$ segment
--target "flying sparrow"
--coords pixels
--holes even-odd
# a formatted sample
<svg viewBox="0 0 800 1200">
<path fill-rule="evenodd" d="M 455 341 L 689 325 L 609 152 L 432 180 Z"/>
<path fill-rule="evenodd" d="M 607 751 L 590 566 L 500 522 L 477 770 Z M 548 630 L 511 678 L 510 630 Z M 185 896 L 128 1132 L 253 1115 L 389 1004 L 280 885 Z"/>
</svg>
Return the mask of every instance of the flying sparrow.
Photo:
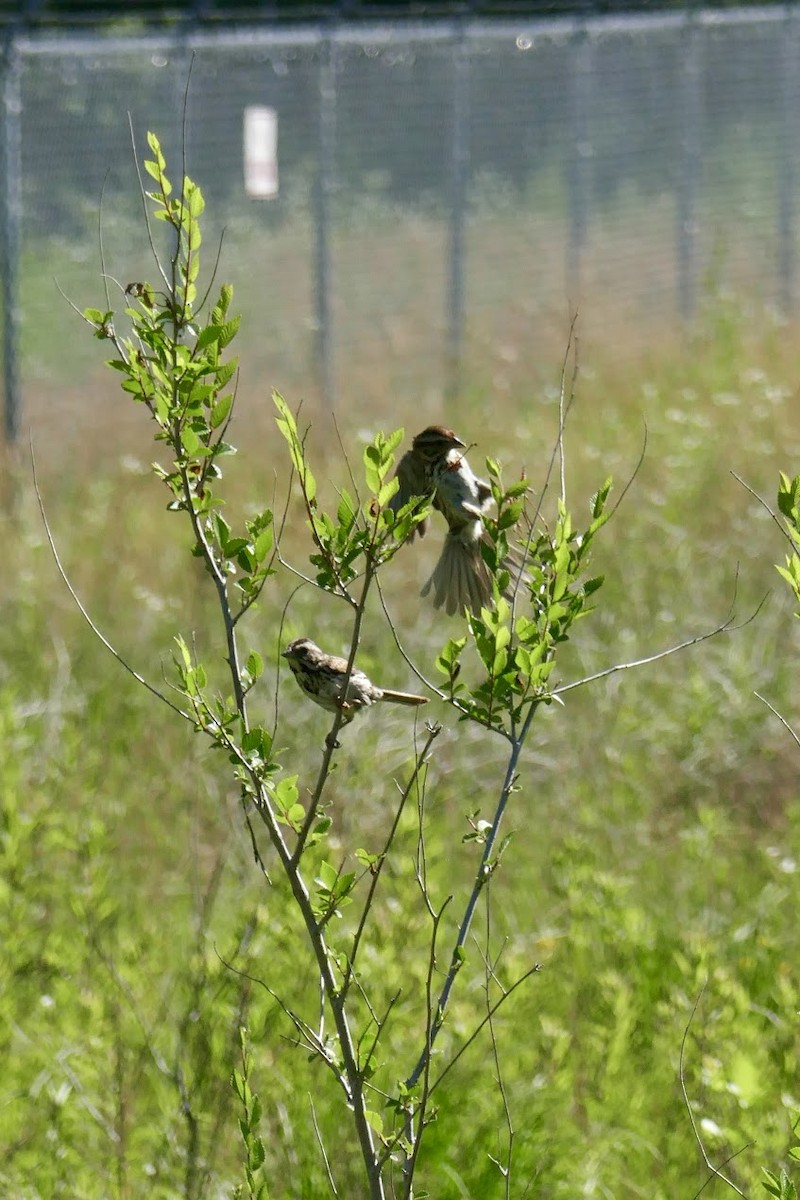
<svg viewBox="0 0 800 1200">
<path fill-rule="evenodd" d="M 346 696 L 343 696 L 348 664 L 346 659 L 325 653 L 309 638 L 301 637 L 291 642 L 283 653 L 302 691 L 313 701 L 330 712 L 343 711 L 343 724 L 349 724 L 360 710 L 379 701 L 387 701 L 410 706 L 418 706 L 428 702 L 428 698 L 388 689 L 383 689 L 372 683 L 365 673 L 354 667 L 347 684 Z"/>
<path fill-rule="evenodd" d="M 414 437 L 411 450 L 404 454 L 397 466 L 398 490 L 389 504 L 396 512 L 415 496 L 433 495 L 432 504 L 445 518 L 449 528 L 441 555 L 421 594 L 425 597 L 433 588 L 435 608 L 444 607 L 450 616 L 466 608 L 476 613 L 492 603 L 492 578 L 479 547 L 485 534 L 483 518 L 493 504 L 490 485 L 475 476 L 464 455 L 465 444 L 453 431 L 435 424 Z M 426 534 L 427 520 L 417 527 L 421 537 Z"/>
</svg>

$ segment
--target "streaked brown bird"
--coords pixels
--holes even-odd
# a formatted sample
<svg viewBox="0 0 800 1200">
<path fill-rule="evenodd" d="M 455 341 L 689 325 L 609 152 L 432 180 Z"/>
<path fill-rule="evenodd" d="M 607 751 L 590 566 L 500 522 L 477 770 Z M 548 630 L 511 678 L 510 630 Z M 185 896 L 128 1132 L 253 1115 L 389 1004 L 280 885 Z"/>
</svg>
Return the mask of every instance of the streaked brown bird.
<svg viewBox="0 0 800 1200">
<path fill-rule="evenodd" d="M 428 697 L 381 688 L 371 682 L 364 672 L 354 667 L 348 681 L 347 676 L 347 659 L 327 654 L 309 638 L 301 637 L 291 642 L 283 653 L 302 691 L 313 701 L 329 712 L 335 712 L 341 707 L 344 724 L 349 724 L 362 709 L 382 700 L 409 706 L 416 706 L 428 703 Z M 347 680 L 346 693 L 343 686 Z"/>
<path fill-rule="evenodd" d="M 433 589 L 435 609 L 444 607 L 449 616 L 467 609 L 476 613 L 492 603 L 492 578 L 479 547 L 485 534 L 483 519 L 493 504 L 491 489 L 488 483 L 476 477 L 464 456 L 465 443 L 451 430 L 439 424 L 428 427 L 414 438 L 411 449 L 400 459 L 396 473 L 400 487 L 390 503 L 396 512 L 414 497 L 433 494 L 433 507 L 444 515 L 448 525 L 448 533 L 439 559 L 421 594 L 425 597 Z M 425 535 L 427 524 L 426 520 L 417 527 L 421 536 Z"/>
</svg>

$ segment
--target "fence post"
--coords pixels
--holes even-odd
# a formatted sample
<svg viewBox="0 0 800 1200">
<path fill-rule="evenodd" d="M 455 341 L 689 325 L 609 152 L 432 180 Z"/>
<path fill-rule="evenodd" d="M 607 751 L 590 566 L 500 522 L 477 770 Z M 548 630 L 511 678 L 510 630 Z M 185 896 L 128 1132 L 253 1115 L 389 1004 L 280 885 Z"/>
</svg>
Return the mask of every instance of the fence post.
<svg viewBox="0 0 800 1200">
<path fill-rule="evenodd" d="M 459 22 L 452 44 L 453 82 L 451 172 L 450 235 L 447 307 L 448 343 L 446 394 L 450 400 L 457 395 L 461 384 L 465 311 L 465 226 L 470 160 L 470 56 L 464 24 Z"/>
<path fill-rule="evenodd" d="M 798 107 L 800 100 L 800 64 L 797 57 L 800 47 L 796 6 L 793 0 L 786 7 L 780 47 L 781 127 L 779 158 L 777 231 L 778 235 L 778 303 L 784 314 L 789 315 L 794 310 L 796 265 L 795 230 L 797 172 L 795 162 L 799 142 L 796 134 Z"/>
<path fill-rule="evenodd" d="M 19 268 L 22 206 L 21 199 L 21 62 L 18 48 L 13 33 L 8 36 L 2 51 L 2 159 L 0 163 L 0 268 L 2 272 L 3 330 L 4 431 L 7 444 L 15 443 L 19 434 L 21 407 L 19 371 L 19 339 L 20 321 Z"/>
<path fill-rule="evenodd" d="M 330 31 L 326 30 L 321 36 L 320 46 L 318 132 L 318 167 L 314 193 L 316 229 L 315 285 L 316 362 L 320 395 L 323 403 L 332 408 L 335 402 L 335 385 L 333 367 L 333 337 L 331 297 L 331 261 L 330 234 L 332 201 L 335 189 L 335 167 L 338 49 Z"/>
<path fill-rule="evenodd" d="M 581 267 L 589 223 L 590 174 L 589 169 L 593 149 L 590 138 L 589 115 L 591 107 L 593 86 L 593 44 L 585 24 L 577 31 L 571 43 L 572 70 L 571 109 L 570 114 L 572 151 L 568 168 L 568 181 L 569 231 L 567 245 L 567 280 L 573 306 L 578 306 L 580 299 Z"/>
<path fill-rule="evenodd" d="M 680 75 L 680 104 L 682 159 L 676 199 L 677 225 L 677 274 L 679 314 L 684 321 L 690 321 L 695 312 L 697 296 L 697 198 L 699 178 L 702 170 L 700 121 L 702 116 L 701 93 L 701 32 L 696 13 L 689 8 L 682 31 L 683 51 Z"/>
</svg>

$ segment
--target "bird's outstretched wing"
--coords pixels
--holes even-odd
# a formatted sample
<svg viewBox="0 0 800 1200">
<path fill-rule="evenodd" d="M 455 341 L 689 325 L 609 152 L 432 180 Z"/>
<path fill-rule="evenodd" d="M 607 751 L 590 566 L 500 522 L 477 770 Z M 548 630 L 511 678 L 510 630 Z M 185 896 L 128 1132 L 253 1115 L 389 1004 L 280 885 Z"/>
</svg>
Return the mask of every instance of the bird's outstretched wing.
<svg viewBox="0 0 800 1200">
<path fill-rule="evenodd" d="M 427 496 L 432 489 L 426 479 L 425 465 L 419 454 L 412 449 L 404 454 L 397 465 L 396 474 L 399 484 L 398 490 L 389 502 L 389 507 L 396 513 L 414 498 Z M 411 533 L 409 540 L 413 540 L 416 532 L 423 538 L 429 525 L 426 517 Z"/>
</svg>

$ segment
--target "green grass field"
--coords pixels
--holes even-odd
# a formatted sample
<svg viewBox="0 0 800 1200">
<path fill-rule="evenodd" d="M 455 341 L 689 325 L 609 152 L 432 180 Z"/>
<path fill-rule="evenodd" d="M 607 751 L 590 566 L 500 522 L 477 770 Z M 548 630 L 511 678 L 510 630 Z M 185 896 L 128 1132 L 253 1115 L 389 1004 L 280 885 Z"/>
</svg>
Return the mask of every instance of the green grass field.
<svg viewBox="0 0 800 1200">
<path fill-rule="evenodd" d="M 487 1030 L 465 1053 L 436 1094 L 439 1115 L 424 1141 L 417 1185 L 437 1200 L 501 1197 L 694 1197 L 709 1179 L 680 1089 L 679 1057 L 696 1127 L 708 1154 L 749 1197 L 761 1194 L 762 1169 L 788 1166 L 800 1101 L 798 878 L 800 867 L 800 749 L 755 692 L 796 723 L 798 642 L 791 598 L 773 568 L 786 551 L 777 528 L 731 471 L 774 505 L 778 470 L 800 471 L 797 329 L 713 297 L 692 337 L 584 351 L 566 438 L 568 503 L 579 521 L 608 473 L 618 496 L 634 471 L 647 429 L 646 457 L 592 560 L 607 582 L 557 664 L 560 681 L 576 680 L 714 629 L 734 610 L 738 627 L 673 656 L 577 689 L 539 715 L 507 821 L 514 837 L 491 884 L 491 924 L 483 907 L 439 1048 L 445 1062 L 484 1015 L 486 939 L 506 984 L 537 960 L 542 969 L 512 996 L 495 1020 L 496 1060 Z M 243 1179 L 237 1105 L 227 1080 L 239 1061 L 238 1026 L 249 1027 L 271 1198 L 329 1195 L 315 1120 L 341 1197 L 366 1195 L 346 1111 L 326 1074 L 293 1044 L 293 1028 L 261 980 L 314 1021 L 317 982 L 279 870 L 268 888 L 254 867 L 229 765 L 124 673 L 85 624 L 56 573 L 22 453 L 1 528 L 6 561 L 0 591 L 0 914 L 0 1035 L 6 1064 L 0 1091 L 0 1191 L 10 1197 L 224 1197 Z M 154 457 L 144 413 L 93 376 L 89 419 L 73 390 L 54 424 L 51 393 L 32 396 L 31 413 L 42 494 L 65 570 L 99 628 L 132 666 L 160 686 L 180 632 L 216 673 L 223 663 L 210 583 L 188 551 L 189 535 L 145 465 Z M 431 892 L 441 901 L 452 892 L 437 970 L 441 973 L 477 860 L 466 814 L 491 812 L 503 773 L 504 745 L 436 701 L 429 714 L 444 724 L 428 773 L 424 827 Z M 376 389 L 375 419 L 386 429 L 445 419 L 514 477 L 523 464 L 535 491 L 556 438 L 561 346 L 556 336 L 533 385 L 528 363 L 506 364 L 503 390 L 491 391 L 491 366 L 443 413 Z M 282 571 L 269 585 L 244 637 L 269 663 L 252 703 L 267 724 L 277 708 L 282 762 L 312 785 L 329 720 L 305 702 L 277 657 L 281 645 L 302 631 L 339 653 L 349 640 L 348 608 Z M 428 930 L 412 869 L 418 822 L 408 814 L 380 891 L 366 969 L 379 998 L 402 992 L 386 1034 L 375 1086 L 388 1087 L 408 1073 L 419 1051 Z M 355 847 L 379 847 L 414 752 L 413 717 L 383 706 L 345 732 L 329 794 L 334 852 L 349 863 Z M 288 463 L 265 395 L 250 380 L 230 436 L 241 452 L 226 464 L 230 520 L 284 494 Z M 460 620 L 435 617 L 418 594 L 436 553 L 440 529 L 418 550 L 405 547 L 381 578 L 401 641 L 426 672 Z M 376 603 L 370 610 L 359 662 L 388 685 L 415 687 Z M 348 480 L 329 417 L 317 413 L 309 442 L 327 500 Z M 346 397 L 337 415 L 343 443 L 358 464 L 365 427 L 364 406 Z M 298 495 L 290 500 L 282 552 L 299 566 L 310 551 Z M 506 1162 L 510 1125 L 514 1131 L 509 1184 L 492 1158 Z M 713 1179 L 703 1194 L 721 1196 L 729 1187 Z"/>
</svg>

